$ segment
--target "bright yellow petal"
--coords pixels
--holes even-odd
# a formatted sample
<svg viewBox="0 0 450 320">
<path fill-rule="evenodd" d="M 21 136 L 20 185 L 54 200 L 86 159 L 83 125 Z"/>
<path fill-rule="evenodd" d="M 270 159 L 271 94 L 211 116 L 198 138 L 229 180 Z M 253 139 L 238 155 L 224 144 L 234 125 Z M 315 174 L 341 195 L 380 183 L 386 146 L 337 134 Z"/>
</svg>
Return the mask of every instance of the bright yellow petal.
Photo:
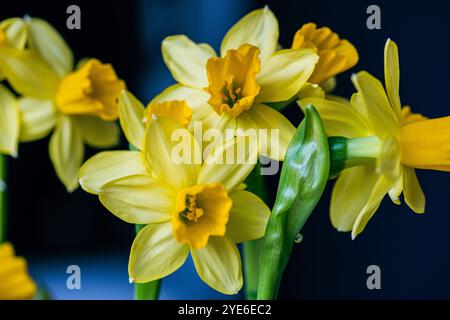
<svg viewBox="0 0 450 320">
<path fill-rule="evenodd" d="M 41 19 L 32 18 L 31 20 L 27 22 L 28 28 L 30 49 L 34 51 L 42 57 L 61 78 L 72 70 L 73 66 L 73 55 L 67 44 L 58 32 L 47 22 Z"/>
<path fill-rule="evenodd" d="M 40 99 L 28 97 L 23 97 L 18 100 L 19 105 L 21 122 L 19 139 L 22 142 L 32 141 L 40 139 L 48 135 L 55 126 L 56 114 L 54 105 L 52 101 L 47 99 Z"/>
<path fill-rule="evenodd" d="M 105 121 L 97 117 L 87 116 L 79 116 L 75 118 L 79 127 L 84 140 L 87 144 L 93 147 L 98 148 L 110 148 L 115 146 L 118 144 L 120 136 L 120 131 L 117 123 L 112 121 Z"/>
<path fill-rule="evenodd" d="M 367 166 L 360 166 L 347 169 L 342 172 L 335 183 L 332 193 L 330 207 L 330 216 L 332 224 L 338 231 L 346 232 L 352 230 L 355 221 L 361 210 L 367 202 L 378 178 L 378 176 L 375 172 L 375 165 L 369 165 Z"/>
<path fill-rule="evenodd" d="M 150 224 L 145 227 L 139 232 L 134 241 L 131 249 L 128 269 L 130 280 L 139 283 L 143 283 L 148 282 L 162 278 L 176 271 L 185 261 L 189 252 L 189 247 L 176 241 L 173 236 L 171 221 L 163 223 Z"/>
<path fill-rule="evenodd" d="M 234 138 L 235 131 L 237 124 L 236 118 L 225 114 L 223 116 L 219 116 L 216 112 L 212 112 L 200 122 L 195 125 L 202 129 L 202 137 L 195 138 L 202 139 L 203 150 L 203 158 L 206 158 L 218 143 L 224 141 L 223 139 L 230 140 L 228 139 Z M 233 134 L 227 136 L 227 132 Z M 220 133 L 217 137 L 216 133 Z"/>
<path fill-rule="evenodd" d="M 404 174 L 403 175 L 403 186 L 404 184 L 403 190 L 405 201 L 412 210 L 417 213 L 425 213 L 425 196 L 418 180 L 414 169 L 404 166 L 403 169 Z"/>
<path fill-rule="evenodd" d="M 79 172 L 79 182 L 82 188 L 86 191 L 93 194 L 98 194 L 103 185 L 111 181 L 127 176 L 138 174 L 145 174 L 147 171 L 142 158 L 142 153 L 137 151 L 105 151 L 97 154 L 92 157 L 83 164 Z"/>
<path fill-rule="evenodd" d="M 26 96 L 32 96 L 38 98 L 48 99 L 53 99 L 55 93 L 59 84 L 59 79 L 57 74 L 47 65 L 40 59 L 38 55 L 27 50 L 23 50 L 4 48 L 0 52 L 0 68 L 7 78 L 12 87 L 18 92 Z"/>
<path fill-rule="evenodd" d="M 211 106 L 208 103 L 210 96 L 208 93 L 201 89 L 193 88 L 179 84 L 175 84 L 167 88 L 150 102 L 150 104 L 154 103 L 158 103 L 175 100 L 182 100 L 186 101 L 188 105 L 193 111 L 192 117 L 191 124 L 197 120 L 202 120 L 210 114 L 215 113 Z"/>
<path fill-rule="evenodd" d="M 264 64 L 275 51 L 278 44 L 279 28 L 277 19 L 271 10 L 267 7 L 264 8 L 252 11 L 236 23 L 227 33 L 223 39 L 221 46 L 221 56 L 224 57 L 229 49 L 236 49 L 243 44 L 250 44 L 259 48 L 261 52 L 259 57 Z"/>
<path fill-rule="evenodd" d="M 162 43 L 162 54 L 165 62 L 175 80 L 180 83 L 191 87 L 202 88 L 208 85 L 208 83 L 205 66 L 208 59 L 216 55 L 213 49 L 205 44 L 197 44 L 184 35 L 167 36 Z"/>
<path fill-rule="evenodd" d="M 195 184 L 200 169 L 201 157 L 200 149 L 195 139 L 189 131 L 173 120 L 166 118 L 161 118 L 150 122 L 146 134 L 144 154 L 148 163 L 153 169 L 154 174 L 165 182 L 170 186 L 177 190 L 181 188 L 191 186 Z"/>
<path fill-rule="evenodd" d="M 363 137 L 367 135 L 369 131 L 369 128 L 367 122 L 362 115 L 353 108 L 348 105 L 339 102 L 317 98 L 308 98 L 297 101 L 303 112 L 309 104 L 313 105 L 319 113 L 328 136 L 341 136 L 349 138 Z"/>
<path fill-rule="evenodd" d="M 256 102 L 276 102 L 288 100 L 297 94 L 309 78 L 313 71 L 319 57 L 310 49 L 286 49 L 278 51 L 273 55 L 269 59 L 257 76 L 257 81 L 261 87 L 260 92 L 256 98 Z"/>
<path fill-rule="evenodd" d="M 380 156 L 378 160 L 377 167 L 377 171 L 383 174 L 391 180 L 396 181 L 400 178 L 401 172 L 401 166 L 400 161 L 401 157 L 400 144 L 396 138 L 390 136 L 383 141 L 380 152 Z"/>
<path fill-rule="evenodd" d="M 230 211 L 229 221 L 226 227 L 227 231 L 226 236 L 235 243 L 240 243 L 245 241 L 257 239 L 263 237 L 266 229 L 267 222 L 271 212 L 267 205 L 258 197 L 254 194 L 250 192 L 242 190 L 243 191 L 235 191 L 229 195 L 234 203 Z"/>
<path fill-rule="evenodd" d="M 202 166 L 197 180 L 197 184 L 220 183 L 224 185 L 228 192 L 230 192 L 244 181 L 256 164 L 258 154 L 257 151 L 257 142 L 255 138 L 241 136 L 234 139 L 218 143 L 205 160 Z"/>
<path fill-rule="evenodd" d="M 0 28 L 6 35 L 6 42 L 3 44 L 6 46 L 15 48 L 19 49 L 23 49 L 26 43 L 27 37 L 27 30 L 25 22 L 20 18 L 11 18 L 5 20 L 0 23 Z"/>
<path fill-rule="evenodd" d="M 78 186 L 78 172 L 84 156 L 84 151 L 83 138 L 79 129 L 74 120 L 68 116 L 60 115 L 54 132 L 50 140 L 49 151 L 50 157 L 58 177 L 65 186 L 68 192 L 74 191 Z"/>
<path fill-rule="evenodd" d="M 203 281 L 215 290 L 225 294 L 237 294 L 242 287 L 243 282 L 241 260 L 237 246 L 225 237 L 211 237 L 206 247 L 199 250 L 191 250 L 191 254 L 198 274 Z"/>
<path fill-rule="evenodd" d="M 121 93 L 118 100 L 119 116 L 120 123 L 126 137 L 129 142 L 135 147 L 140 150 L 144 149 L 143 148 L 145 132 L 145 125 L 143 121 L 145 113 L 145 109 L 141 102 L 133 95 L 129 92 L 124 90 Z"/>
<path fill-rule="evenodd" d="M 20 120 L 19 115 L 19 110 L 17 101 L 11 92 L 8 91 L 4 86 L 0 85 L 0 153 L 16 156 L 18 151 L 18 141 Z"/>
<path fill-rule="evenodd" d="M 384 175 L 379 175 L 377 181 L 374 186 L 371 193 L 369 198 L 356 219 L 352 231 L 352 239 L 356 239 L 354 238 L 363 231 L 368 222 L 372 217 L 380 205 L 381 202 L 385 196 L 395 183 Z M 349 201 L 348 199 L 345 201 Z"/>
<path fill-rule="evenodd" d="M 399 119 L 401 114 L 401 105 L 399 91 L 400 70 L 399 66 L 398 49 L 397 45 L 392 40 L 388 39 L 385 46 L 384 57 L 384 68 L 386 88 L 389 99 L 394 111 Z"/>
<path fill-rule="evenodd" d="M 249 132 L 254 131 L 258 136 L 259 154 L 281 162 L 283 160 L 288 146 L 295 132 L 295 128 L 286 117 L 285 117 L 279 112 L 267 106 L 260 104 L 252 107 L 252 109 L 242 114 L 237 120 L 237 128 Z"/>
<path fill-rule="evenodd" d="M 138 224 L 158 223 L 170 220 L 175 206 L 175 192 L 168 187 L 158 183 L 155 179 L 148 175 L 136 175 L 126 176 L 107 183 L 100 188 L 99 199 L 104 206 L 117 217 L 129 223 Z"/>
<path fill-rule="evenodd" d="M 373 129 L 376 135 L 383 139 L 390 135 L 398 135 L 400 127 L 399 121 L 390 104 L 383 87 L 380 81 L 365 71 L 362 71 L 352 76 L 352 80 L 363 102 L 361 105 L 363 110 L 357 110 L 360 112 L 366 117 Z"/>
</svg>

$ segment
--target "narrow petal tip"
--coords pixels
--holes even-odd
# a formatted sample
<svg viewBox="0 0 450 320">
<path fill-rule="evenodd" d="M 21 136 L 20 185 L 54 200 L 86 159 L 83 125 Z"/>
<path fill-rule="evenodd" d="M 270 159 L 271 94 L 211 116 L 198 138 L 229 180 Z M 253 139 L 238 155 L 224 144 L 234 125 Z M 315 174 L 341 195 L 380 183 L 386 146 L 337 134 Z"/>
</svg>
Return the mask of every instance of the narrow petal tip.
<svg viewBox="0 0 450 320">
<path fill-rule="evenodd" d="M 134 278 L 129 278 L 129 282 L 131 285 L 134 281 Z"/>
</svg>

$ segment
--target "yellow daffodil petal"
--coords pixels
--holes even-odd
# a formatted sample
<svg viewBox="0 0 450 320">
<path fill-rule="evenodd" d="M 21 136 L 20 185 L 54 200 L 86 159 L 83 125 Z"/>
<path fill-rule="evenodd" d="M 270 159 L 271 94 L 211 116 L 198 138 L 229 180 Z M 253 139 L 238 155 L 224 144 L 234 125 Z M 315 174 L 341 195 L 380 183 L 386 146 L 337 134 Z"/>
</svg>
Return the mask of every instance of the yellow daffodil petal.
<svg viewBox="0 0 450 320">
<path fill-rule="evenodd" d="M 318 56 L 310 49 L 287 49 L 280 50 L 271 56 L 267 62 L 263 67 L 261 72 L 257 76 L 257 80 L 261 87 L 260 92 L 256 99 L 257 102 L 276 102 L 288 100 L 297 94 L 311 75 L 318 60 Z"/>
<path fill-rule="evenodd" d="M 236 191 L 230 194 L 233 204 L 230 213 L 229 221 L 227 225 L 227 237 L 235 243 L 239 243 L 250 240 L 258 239 L 264 236 L 267 223 L 271 211 L 265 203 L 261 199 L 251 192 L 242 190 Z"/>
<path fill-rule="evenodd" d="M 147 171 L 142 158 L 142 153 L 137 151 L 105 151 L 97 154 L 92 157 L 83 164 L 79 171 L 79 182 L 82 188 L 87 192 L 94 194 L 98 194 L 103 185 L 113 180 L 128 176 L 139 174 L 146 174 Z"/>
<path fill-rule="evenodd" d="M 4 86 L 0 85 L 0 153 L 16 156 L 18 151 L 18 147 L 19 127 L 20 123 L 18 102 L 12 93 L 7 90 Z"/>
<path fill-rule="evenodd" d="M 234 138 L 235 131 L 237 124 L 237 118 L 226 114 L 220 116 L 215 112 L 211 112 L 208 116 L 203 119 L 200 124 L 203 131 L 202 142 L 203 158 L 206 158 L 209 154 L 219 142 L 223 141 L 223 139 L 228 140 Z M 216 137 L 215 133 L 219 133 L 223 136 Z M 209 129 L 214 129 L 210 131 Z"/>
<path fill-rule="evenodd" d="M 21 142 L 26 142 L 40 139 L 48 135 L 55 126 L 56 116 L 55 108 L 52 100 L 44 99 L 40 99 L 29 97 L 23 97 L 18 99 L 21 121 L 20 130 L 20 134 L 19 138 Z"/>
<path fill-rule="evenodd" d="M 151 121 L 153 116 L 160 117 L 164 117 L 169 118 L 174 120 L 184 127 L 186 128 L 190 124 L 192 117 L 192 110 L 189 106 L 185 100 L 174 100 L 158 103 L 152 103 L 147 106 L 146 113 L 146 122 Z"/>
<path fill-rule="evenodd" d="M 396 43 L 389 39 L 388 39 L 385 46 L 384 53 L 384 68 L 386 89 L 389 100 L 398 119 L 400 119 L 401 111 L 401 105 L 399 92 L 400 70 L 399 66 L 398 49 Z"/>
<path fill-rule="evenodd" d="M 3 44 L 4 46 L 11 47 L 18 49 L 23 49 L 26 43 L 27 37 L 27 30 L 25 22 L 20 18 L 11 18 L 5 20 L 0 23 L 0 30 L 5 33 L 5 41 Z"/>
<path fill-rule="evenodd" d="M 412 123 L 427 120 L 428 118 L 418 113 L 414 113 L 412 112 L 410 107 L 408 106 L 404 106 L 401 110 L 401 118 L 402 126 Z"/>
<path fill-rule="evenodd" d="M 80 130 L 73 119 L 67 116 L 60 115 L 57 121 L 55 130 L 50 140 L 49 149 L 50 157 L 58 177 L 65 186 L 68 192 L 73 192 L 78 186 L 78 172 L 84 156 L 84 151 L 83 138 Z"/>
<path fill-rule="evenodd" d="M 412 210 L 417 213 L 425 213 L 425 196 L 418 180 L 414 169 L 405 166 L 403 169 L 403 190 L 405 201 Z"/>
<path fill-rule="evenodd" d="M 120 131 L 118 126 L 116 122 L 108 121 L 104 121 L 100 118 L 89 116 L 79 116 L 75 118 L 79 127 L 84 140 L 88 145 L 97 148 L 110 148 L 115 146 L 118 144 L 120 136 Z"/>
<path fill-rule="evenodd" d="M 279 28 L 277 19 L 271 10 L 267 7 L 251 12 L 238 21 L 227 33 L 223 39 L 221 46 L 221 57 L 225 56 L 228 50 L 232 49 L 236 49 L 243 44 L 250 44 L 259 48 L 260 50 L 260 59 L 264 64 L 275 51 L 278 44 Z"/>
<path fill-rule="evenodd" d="M 352 76 L 352 80 L 359 93 L 362 100 L 362 110 L 357 110 L 365 116 L 373 128 L 376 135 L 383 139 L 390 135 L 397 135 L 399 130 L 399 121 L 390 104 L 383 87 L 380 81 L 365 71 L 362 71 Z"/>
<path fill-rule="evenodd" d="M 189 252 L 189 247 L 176 241 L 173 236 L 172 225 L 169 221 L 163 223 L 149 224 L 142 229 L 135 238 L 131 249 L 128 269 L 129 271 L 130 282 L 144 283 L 162 278 L 174 272 L 185 262 Z"/>
<path fill-rule="evenodd" d="M 206 247 L 198 250 L 192 249 L 191 254 L 198 274 L 203 281 L 215 290 L 225 294 L 237 294 L 242 287 L 243 282 L 241 260 L 238 249 L 235 244 L 225 237 L 211 237 Z"/>
<path fill-rule="evenodd" d="M 31 50 L 35 51 L 38 55 L 42 57 L 47 63 L 61 78 L 72 70 L 73 66 L 73 55 L 69 47 L 59 33 L 47 22 L 41 19 L 33 18 L 27 21 L 28 31 L 28 37 Z"/>
<path fill-rule="evenodd" d="M 237 129 L 249 132 L 254 131 L 258 136 L 259 154 L 281 162 L 283 160 L 288 146 L 295 132 L 295 128 L 286 117 L 285 117 L 279 112 L 265 105 L 260 104 L 252 107 L 252 109 L 242 114 L 237 120 Z"/>
<path fill-rule="evenodd" d="M 255 137 L 241 136 L 233 139 L 218 143 L 205 160 L 201 168 L 197 181 L 198 184 L 220 183 L 224 185 L 227 191 L 230 192 L 244 181 L 256 164 L 258 153 L 257 142 Z"/>
<path fill-rule="evenodd" d="M 27 96 L 32 96 L 37 98 L 52 99 L 57 89 L 60 80 L 58 76 L 36 53 L 25 50 L 12 49 L 8 48 L 3 48 L 0 52 L 0 68 L 7 78 L 12 87 L 21 94 Z"/>
<path fill-rule="evenodd" d="M 162 43 L 162 54 L 165 62 L 175 80 L 180 83 L 191 87 L 202 88 L 208 84 L 205 68 L 208 59 L 217 56 L 212 48 L 205 44 L 200 45 L 195 43 L 187 37 L 183 35 L 167 36 Z"/>
<path fill-rule="evenodd" d="M 385 175 L 379 175 L 377 181 L 374 186 L 369 198 L 356 219 L 352 231 L 352 239 L 355 239 L 357 235 L 361 233 L 380 205 L 380 204 L 384 197 L 393 186 L 394 182 L 386 177 Z M 350 201 L 347 198 L 346 201 Z"/>
<path fill-rule="evenodd" d="M 145 125 L 143 121 L 145 113 L 145 108 L 139 100 L 133 95 L 125 90 L 120 93 L 118 100 L 119 116 L 120 123 L 128 142 L 141 151 L 143 148 L 145 132 Z"/>
<path fill-rule="evenodd" d="M 179 189 L 190 186 L 195 184 L 200 169 L 201 157 L 200 149 L 195 139 L 189 131 L 173 120 L 168 118 L 161 118 L 150 122 L 148 126 L 145 141 L 145 148 L 144 152 L 146 161 L 153 169 L 154 174 L 175 189 Z"/>
<path fill-rule="evenodd" d="M 380 155 L 378 161 L 377 171 L 385 175 L 391 180 L 396 181 L 400 177 L 401 173 L 401 152 L 400 145 L 397 139 L 391 136 L 384 141 L 381 146 Z"/>
<path fill-rule="evenodd" d="M 356 111 L 351 106 L 343 104 L 339 102 L 317 98 L 306 98 L 298 101 L 298 104 L 304 112 L 308 105 L 313 105 L 319 113 L 328 136 L 341 136 L 349 138 L 363 137 L 367 135 L 369 131 L 369 128 L 367 122 L 361 114 Z"/>
<path fill-rule="evenodd" d="M 352 230 L 355 221 L 364 206 L 367 202 L 378 178 L 378 176 L 375 172 L 375 165 L 369 165 L 367 166 L 361 166 L 345 169 L 338 178 L 333 189 L 330 204 L 330 216 L 332 225 L 339 231 L 346 232 Z"/>
<path fill-rule="evenodd" d="M 158 103 L 175 100 L 184 100 L 193 111 L 192 116 L 191 122 L 198 120 L 203 120 L 207 116 L 213 112 L 212 108 L 208 103 L 210 95 L 202 89 L 194 88 L 186 86 L 180 84 L 176 84 L 171 86 L 166 89 L 152 100 L 150 104 L 154 103 Z"/>
<path fill-rule="evenodd" d="M 300 90 L 297 95 L 297 98 L 301 100 L 303 99 L 310 98 L 316 98 L 325 99 L 325 92 L 321 86 L 317 84 L 313 84 L 308 82 L 303 85 L 303 86 Z"/>
<path fill-rule="evenodd" d="M 135 175 L 127 176 L 108 182 L 100 188 L 99 199 L 104 206 L 117 217 L 129 223 L 140 224 L 158 223 L 170 220 L 174 209 L 175 199 L 175 192 L 165 185 L 158 183 L 155 179 L 148 175 Z"/>
<path fill-rule="evenodd" d="M 398 179 L 396 179 L 396 181 L 393 187 L 389 190 L 388 194 L 393 203 L 397 205 L 401 205 L 400 196 L 402 194 L 404 186 L 403 170 L 403 166 L 400 166 L 400 175 Z"/>
</svg>

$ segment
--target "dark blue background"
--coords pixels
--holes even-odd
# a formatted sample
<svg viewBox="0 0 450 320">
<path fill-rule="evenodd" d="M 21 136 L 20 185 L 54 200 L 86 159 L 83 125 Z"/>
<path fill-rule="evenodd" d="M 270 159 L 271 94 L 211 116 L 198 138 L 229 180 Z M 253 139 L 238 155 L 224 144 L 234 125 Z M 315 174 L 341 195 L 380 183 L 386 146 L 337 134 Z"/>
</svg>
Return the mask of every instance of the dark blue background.
<svg viewBox="0 0 450 320">
<path fill-rule="evenodd" d="M 349 79 L 352 71 L 367 70 L 379 78 L 383 78 L 383 47 L 388 36 L 397 42 L 400 51 L 402 103 L 411 105 L 413 110 L 431 117 L 450 115 L 448 99 L 450 79 L 450 2 L 433 0 L 422 2 L 396 1 L 255 1 L 200 0 L 154 1 L 80 1 L 36 2 L 19 0 L 2 4 L 1 19 L 11 16 L 29 14 L 47 19 L 65 36 L 77 57 L 93 56 L 114 64 L 118 73 L 127 83 L 129 89 L 145 102 L 173 82 L 160 54 L 160 41 L 169 34 L 184 33 L 196 41 L 210 43 L 218 50 L 222 37 L 231 25 L 250 10 L 269 4 L 279 20 L 282 46 L 288 47 L 296 30 L 304 23 L 312 21 L 321 26 L 326 25 L 356 45 L 360 55 L 359 64 L 352 70 L 339 76 L 336 93 L 349 98 L 354 90 Z M 386 199 L 362 235 L 352 242 L 349 233 L 340 233 L 332 228 L 327 214 L 332 181 L 303 231 L 304 241 L 295 247 L 280 292 L 280 298 L 333 299 L 349 298 L 360 299 L 423 299 L 450 298 L 450 220 L 449 173 L 418 171 L 419 178 L 427 197 L 427 206 L 425 215 L 416 215 L 404 205 L 398 207 Z M 107 212 L 94 197 L 79 190 L 69 196 L 58 182 L 48 159 L 47 140 L 21 145 L 19 160 L 10 160 L 10 237 L 20 253 L 29 257 L 31 271 L 37 280 L 45 283 L 56 298 L 132 299 L 132 287 L 127 282 L 127 258 L 133 235 L 133 228 Z M 216 298 L 225 297 L 207 288 L 196 275 L 190 262 L 164 282 L 161 298 Z M 82 11 L 82 31 L 70 31 L 65 28 L 66 6 L 78 2 Z M 66 290 L 66 266 L 77 263 L 82 269 L 82 291 Z M 380 265 L 382 290 L 369 291 L 366 287 L 366 268 L 373 264 Z M 381 7 L 382 30 L 366 29 L 366 9 L 372 3 Z M 301 113 L 293 105 L 286 112 L 295 125 L 301 120 Z M 272 194 L 276 189 L 276 179 L 270 178 Z M 121 148 L 127 147 L 124 140 Z"/>
</svg>

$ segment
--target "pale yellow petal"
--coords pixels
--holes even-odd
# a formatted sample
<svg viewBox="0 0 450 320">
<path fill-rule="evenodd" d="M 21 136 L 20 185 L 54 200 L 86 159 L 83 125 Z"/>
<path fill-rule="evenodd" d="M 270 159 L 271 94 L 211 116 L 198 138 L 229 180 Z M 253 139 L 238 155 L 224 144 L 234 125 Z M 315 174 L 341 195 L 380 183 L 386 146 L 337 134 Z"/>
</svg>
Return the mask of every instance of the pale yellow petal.
<svg viewBox="0 0 450 320">
<path fill-rule="evenodd" d="M 22 142 L 32 141 L 40 139 L 48 135 L 54 127 L 55 125 L 56 116 L 55 107 L 52 101 L 47 99 L 40 99 L 29 97 L 23 97 L 18 100 L 19 105 L 21 122 L 19 139 Z"/>
<path fill-rule="evenodd" d="M 384 68 L 386 88 L 389 99 L 394 110 L 399 120 L 401 116 L 401 105 L 399 92 L 400 70 L 399 66 L 398 49 L 396 44 L 392 40 L 388 39 L 385 46 L 384 57 Z"/>
<path fill-rule="evenodd" d="M 5 44 L 3 45 L 19 49 L 23 49 L 26 43 L 27 37 L 27 30 L 25 22 L 20 18 L 10 18 L 5 20 L 0 23 L 0 28 L 6 35 Z"/>
<path fill-rule="evenodd" d="M 403 166 L 403 186 L 404 184 L 403 190 L 405 201 L 412 210 L 417 213 L 425 213 L 425 196 L 415 173 L 415 169 L 409 167 Z"/>
<path fill-rule="evenodd" d="M 173 120 L 168 118 L 159 118 L 150 122 L 146 135 L 144 152 L 146 161 L 153 169 L 154 174 L 175 189 L 191 186 L 195 184 L 200 169 L 201 159 L 201 154 L 199 146 L 193 136 L 189 131 Z"/>
<path fill-rule="evenodd" d="M 191 254 L 198 274 L 203 281 L 215 290 L 225 294 L 237 294 L 242 287 L 243 282 L 242 275 L 242 268 L 240 254 L 235 244 L 225 237 L 211 237 L 206 247 L 198 250 L 191 250 Z"/>
<path fill-rule="evenodd" d="M 68 192 L 74 191 L 78 186 L 78 172 L 84 156 L 84 151 L 83 138 L 79 129 L 75 122 L 71 117 L 60 115 L 57 121 L 55 130 L 50 140 L 49 149 L 50 158 L 52 162 L 58 177 L 65 186 Z"/>
<path fill-rule="evenodd" d="M 250 192 L 242 190 L 238 190 L 230 194 L 233 204 L 230 213 L 229 221 L 226 227 L 227 231 L 226 236 L 235 243 L 240 243 L 245 241 L 257 239 L 263 237 L 265 232 L 266 226 L 271 212 L 267 205 L 258 197 L 254 194 Z"/>
<path fill-rule="evenodd" d="M 210 47 L 204 44 L 200 45 L 195 43 L 187 37 L 183 35 L 167 36 L 162 43 L 162 54 L 165 62 L 175 80 L 182 84 L 193 87 L 202 88 L 208 85 L 206 70 L 206 63 L 209 58 L 216 56 L 214 50 Z"/>
<path fill-rule="evenodd" d="M 39 57 L 36 53 L 25 50 L 12 49 L 8 48 L 3 48 L 0 52 L 0 68 L 7 78 L 12 87 L 18 92 L 23 95 L 46 99 L 53 99 L 60 80 L 57 74 L 46 64 Z"/>
<path fill-rule="evenodd" d="M 125 90 L 121 92 L 118 100 L 119 116 L 120 123 L 128 142 L 141 151 L 143 148 L 145 132 L 145 125 L 143 122 L 145 111 L 145 109 L 141 102 L 133 95 Z"/>
<path fill-rule="evenodd" d="M 185 262 L 189 252 L 189 247 L 176 241 L 173 235 L 172 226 L 171 222 L 150 224 L 145 227 L 139 232 L 134 241 L 131 249 L 128 269 L 129 273 L 130 281 L 141 283 L 153 281 L 164 277 L 176 271 Z"/>
<path fill-rule="evenodd" d="M 119 127 L 117 123 L 113 121 L 105 121 L 97 117 L 87 116 L 79 116 L 75 118 L 79 127 L 84 140 L 89 146 L 97 148 L 110 148 L 116 146 L 119 142 L 120 136 L 120 132 Z"/>
<path fill-rule="evenodd" d="M 261 52 L 259 57 L 264 64 L 275 51 L 278 44 L 279 28 L 277 19 L 271 10 L 267 7 L 251 12 L 238 21 L 227 33 L 223 39 L 221 46 L 221 57 L 225 56 L 227 51 L 231 49 L 236 49 L 243 44 L 250 44 L 259 48 Z"/>
<path fill-rule="evenodd" d="M 175 199 L 176 195 L 174 191 L 168 187 L 158 182 L 150 175 L 135 175 L 127 176 L 108 182 L 100 188 L 99 199 L 104 206 L 117 217 L 129 223 L 138 224 L 158 223 L 170 220 L 175 207 Z"/>
<path fill-rule="evenodd" d="M 335 183 L 332 193 L 330 207 L 330 216 L 332 224 L 338 231 L 346 232 L 352 230 L 355 220 L 367 202 L 378 178 L 378 176 L 375 172 L 375 165 L 369 165 L 367 166 L 360 166 L 347 169 L 342 172 Z"/>
<path fill-rule="evenodd" d="M 221 142 L 216 145 L 205 160 L 201 168 L 197 181 L 198 184 L 219 183 L 224 185 L 228 192 L 232 191 L 244 181 L 256 164 L 258 154 L 257 143 L 255 137 L 240 136 L 225 142 Z"/>
<path fill-rule="evenodd" d="M 362 115 L 349 106 L 349 105 L 334 101 L 317 98 L 306 98 L 298 101 L 298 105 L 302 108 L 303 113 L 308 105 L 313 105 L 319 113 L 326 132 L 328 136 L 341 136 L 349 138 L 363 137 L 367 135 L 370 129 L 366 121 Z"/>
<path fill-rule="evenodd" d="M 243 113 L 237 120 L 238 134 L 240 128 L 245 132 L 256 132 L 258 139 L 258 144 L 259 154 L 275 160 L 282 161 L 284 157 L 289 144 L 295 132 L 295 128 L 286 117 L 284 117 L 281 113 L 270 107 L 261 104 L 253 106 L 249 111 Z"/>
<path fill-rule="evenodd" d="M 274 102 L 285 101 L 290 99 L 297 94 L 309 78 L 313 71 L 315 66 L 318 61 L 318 56 L 312 49 L 286 49 L 278 51 L 273 55 L 269 59 L 257 76 L 257 81 L 260 86 L 260 92 L 256 98 L 256 102 Z"/>
<path fill-rule="evenodd" d="M 197 141 L 201 139 L 202 144 L 203 158 L 205 159 L 218 143 L 234 138 L 237 122 L 236 118 L 225 114 L 223 116 L 219 116 L 216 112 L 213 111 L 206 117 L 203 120 L 193 124 L 191 131 L 198 132 L 201 130 L 202 135 L 198 134 L 196 136 Z"/>
<path fill-rule="evenodd" d="M 13 94 L 7 90 L 4 86 L 0 85 L 0 153 L 16 156 L 18 151 L 18 141 L 20 121 L 19 114 L 19 110 L 17 101 Z"/>
<path fill-rule="evenodd" d="M 207 103 L 211 95 L 202 89 L 194 88 L 186 86 L 180 84 L 176 84 L 167 88 L 150 102 L 150 104 L 155 103 L 159 103 L 174 100 L 184 100 L 193 111 L 191 123 L 193 126 L 193 122 L 197 120 L 202 120 L 206 117 L 212 113 L 215 113 L 211 106 Z"/>
<path fill-rule="evenodd" d="M 399 132 L 399 121 L 390 104 L 383 87 L 380 81 L 365 71 L 362 71 L 352 76 L 352 80 L 363 102 L 361 105 L 363 110 L 357 110 L 364 115 L 371 125 L 376 135 L 383 139 L 390 135 L 397 135 Z"/>
<path fill-rule="evenodd" d="M 352 239 L 353 239 L 364 230 L 368 222 L 372 217 L 380 205 L 382 200 L 395 183 L 395 181 L 390 180 L 384 175 L 379 175 L 377 181 L 374 186 L 371 193 L 369 198 L 356 219 L 352 231 Z"/>
<path fill-rule="evenodd" d="M 93 194 L 98 194 L 103 185 L 111 181 L 127 176 L 138 174 L 145 174 L 147 171 L 142 158 L 142 153 L 138 151 L 105 151 L 97 154 L 92 157 L 83 164 L 79 172 L 79 182 L 82 188 L 86 191 Z"/>
<path fill-rule="evenodd" d="M 36 52 L 61 78 L 72 70 L 73 66 L 73 54 L 65 41 L 57 31 L 48 23 L 41 19 L 33 18 L 27 21 L 28 31 L 28 36 L 30 49 Z"/>
</svg>

